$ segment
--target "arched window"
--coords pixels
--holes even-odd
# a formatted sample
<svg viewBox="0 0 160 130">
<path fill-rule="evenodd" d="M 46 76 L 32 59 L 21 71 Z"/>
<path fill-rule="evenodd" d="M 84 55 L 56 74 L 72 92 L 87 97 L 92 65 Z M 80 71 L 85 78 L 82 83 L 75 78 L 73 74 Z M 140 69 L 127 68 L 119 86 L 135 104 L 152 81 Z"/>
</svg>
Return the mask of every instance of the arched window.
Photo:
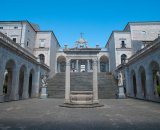
<svg viewBox="0 0 160 130">
<path fill-rule="evenodd" d="M 40 54 L 39 57 L 41 63 L 45 63 L 45 58 L 44 54 Z"/>
<path fill-rule="evenodd" d="M 124 54 L 122 54 L 121 57 L 121 64 L 124 64 L 126 62 L 127 56 Z"/>
</svg>

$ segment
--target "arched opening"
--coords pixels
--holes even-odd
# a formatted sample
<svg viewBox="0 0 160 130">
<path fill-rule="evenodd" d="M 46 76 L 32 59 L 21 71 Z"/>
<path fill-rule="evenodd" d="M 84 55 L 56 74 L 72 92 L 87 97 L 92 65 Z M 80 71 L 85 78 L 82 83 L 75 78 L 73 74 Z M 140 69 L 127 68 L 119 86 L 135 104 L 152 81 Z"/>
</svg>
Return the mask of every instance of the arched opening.
<svg viewBox="0 0 160 130">
<path fill-rule="evenodd" d="M 122 54 L 121 57 L 121 64 L 122 64 L 126 63 L 127 55 L 126 54 Z"/>
<path fill-rule="evenodd" d="M 19 99 L 22 99 L 23 92 L 24 86 L 24 80 L 26 71 L 26 67 L 24 65 L 20 68 L 19 77 Z"/>
<path fill-rule="evenodd" d="M 44 64 L 45 62 L 45 58 L 44 54 L 40 54 L 39 56 L 40 62 Z"/>
<path fill-rule="evenodd" d="M 33 69 L 30 71 L 29 80 L 29 88 L 28 90 L 29 98 L 33 97 L 32 96 L 32 92 L 34 80 L 34 73 L 35 73 Z"/>
<path fill-rule="evenodd" d="M 136 97 L 137 93 L 137 86 L 136 79 L 136 75 L 134 71 L 134 69 L 131 73 L 132 81 L 132 85 L 134 97 Z"/>
<path fill-rule="evenodd" d="M 157 87 L 158 86 L 160 85 L 160 70 L 159 65 L 156 61 L 152 61 L 154 62 L 151 62 L 150 66 L 152 79 L 153 83 L 153 91 L 155 96 L 158 96 Z"/>
<path fill-rule="evenodd" d="M 13 60 L 9 60 L 6 64 L 4 76 L 3 91 L 4 96 L 5 94 L 5 99 L 6 101 L 9 97 L 11 93 L 13 79 L 13 75 L 15 67 L 15 62 Z"/>
<path fill-rule="evenodd" d="M 109 62 L 108 57 L 103 55 L 102 57 L 101 55 L 100 62 L 100 72 L 109 72 Z"/>
<path fill-rule="evenodd" d="M 144 97 L 146 97 L 146 76 L 144 67 L 141 66 L 139 69 L 139 74 L 141 83 L 142 95 Z"/>
<path fill-rule="evenodd" d="M 63 72 L 65 72 L 66 68 L 66 58 L 63 56 L 59 56 L 57 59 L 57 71 L 58 73 Z"/>
</svg>

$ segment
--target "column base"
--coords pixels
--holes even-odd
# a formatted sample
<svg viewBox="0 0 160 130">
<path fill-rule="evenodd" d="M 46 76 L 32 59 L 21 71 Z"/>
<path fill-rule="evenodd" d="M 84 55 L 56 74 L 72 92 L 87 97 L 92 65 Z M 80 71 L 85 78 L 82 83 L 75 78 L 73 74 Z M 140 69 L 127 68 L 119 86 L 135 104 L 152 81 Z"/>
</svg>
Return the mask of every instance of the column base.
<svg viewBox="0 0 160 130">
<path fill-rule="evenodd" d="M 22 99 L 28 99 L 29 97 L 29 95 L 27 94 L 23 95 L 22 94 Z"/>
<path fill-rule="evenodd" d="M 0 102 L 4 102 L 4 95 L 0 95 Z"/>
<path fill-rule="evenodd" d="M 70 104 L 71 103 L 69 99 L 65 99 L 64 104 Z"/>
<path fill-rule="evenodd" d="M 11 95 L 9 99 L 15 101 L 19 100 L 19 95 L 12 95 L 12 97 Z"/>
<path fill-rule="evenodd" d="M 98 104 L 99 102 L 99 100 L 98 99 L 94 99 L 93 102 L 93 104 Z"/>
<path fill-rule="evenodd" d="M 38 98 L 39 97 L 39 93 L 34 93 L 36 94 L 32 94 L 31 98 Z"/>
</svg>

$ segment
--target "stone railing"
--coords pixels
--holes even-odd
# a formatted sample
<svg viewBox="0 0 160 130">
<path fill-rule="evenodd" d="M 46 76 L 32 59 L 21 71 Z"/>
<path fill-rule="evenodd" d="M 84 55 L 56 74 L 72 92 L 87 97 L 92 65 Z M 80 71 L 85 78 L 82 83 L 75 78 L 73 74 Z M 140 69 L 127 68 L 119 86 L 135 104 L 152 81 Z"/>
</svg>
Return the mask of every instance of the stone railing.
<svg viewBox="0 0 160 130">
<path fill-rule="evenodd" d="M 142 49 L 137 52 L 135 53 L 137 54 L 135 54 L 129 58 L 128 57 L 128 62 L 132 61 L 134 59 L 142 54 L 148 50 L 159 44 L 160 44 L 160 37 L 159 37 L 156 39 L 151 43 L 150 43 Z"/>
<path fill-rule="evenodd" d="M 20 51 L 26 55 L 30 57 L 35 60 L 37 60 L 37 58 L 25 49 L 23 47 L 22 48 L 20 44 L 16 43 L 13 41 L 8 37 L 2 33 L 0 31 L 0 39 L 9 45 L 9 46 L 14 48 Z"/>
</svg>

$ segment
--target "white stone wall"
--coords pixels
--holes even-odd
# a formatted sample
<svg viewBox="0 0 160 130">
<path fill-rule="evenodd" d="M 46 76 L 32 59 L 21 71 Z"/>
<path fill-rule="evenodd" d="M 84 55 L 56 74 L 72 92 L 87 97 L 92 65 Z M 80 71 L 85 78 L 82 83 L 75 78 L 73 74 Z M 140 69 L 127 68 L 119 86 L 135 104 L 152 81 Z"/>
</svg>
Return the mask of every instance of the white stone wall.
<svg viewBox="0 0 160 130">
<path fill-rule="evenodd" d="M 53 77 L 55 75 L 56 71 L 56 64 L 57 66 L 56 62 L 57 64 L 56 59 L 56 55 L 57 51 L 60 47 L 60 46 L 57 40 L 54 35 L 51 35 L 51 40 L 50 53 L 50 66 L 51 72 L 50 73 L 50 77 Z"/>
<path fill-rule="evenodd" d="M 0 27 L 3 27 L 3 29 L 0 29 L 0 31 L 12 39 L 15 38 L 16 38 L 16 43 L 20 43 L 22 47 L 23 47 L 29 51 L 29 52 L 33 53 L 34 45 L 35 43 L 36 33 L 29 23 L 27 22 L 0 22 Z M 15 29 L 14 27 L 19 27 Z M 27 40 L 28 42 L 28 47 L 27 44 Z"/>
<path fill-rule="evenodd" d="M 136 23 L 132 24 L 131 22 L 130 27 L 131 36 L 132 44 L 132 53 L 134 54 L 142 48 L 143 48 L 145 40 L 146 41 L 153 41 L 157 38 L 160 33 L 160 23 L 140 23 L 142 24 Z"/>
<path fill-rule="evenodd" d="M 108 41 L 108 46 L 107 44 L 108 48 L 110 57 L 109 56 L 109 61 L 110 65 L 109 63 L 110 68 L 110 72 L 113 72 L 115 70 L 116 66 L 116 60 L 115 49 L 115 45 L 114 34 L 112 34 L 112 35 L 109 42 Z"/>
<path fill-rule="evenodd" d="M 24 35 L 24 47 L 33 54 L 33 52 L 35 45 L 36 38 L 36 34 L 35 30 L 31 27 L 29 23 L 26 23 L 24 27 L 24 31 L 25 30 L 23 37 Z M 28 47 L 27 44 L 27 40 L 28 42 Z"/>
<path fill-rule="evenodd" d="M 145 41 L 151 41 L 155 40 L 158 36 L 159 33 L 160 35 L 160 23 L 159 25 L 155 24 L 148 24 L 147 26 L 147 22 L 146 24 L 136 25 L 132 25 L 132 24 L 130 25 L 131 33 L 131 38 L 132 40 Z"/>
<path fill-rule="evenodd" d="M 115 62 L 116 60 L 115 64 L 116 62 L 116 67 L 121 64 L 121 55 L 124 54 L 128 57 L 127 58 L 131 57 L 132 53 L 131 46 L 131 42 L 130 33 L 122 32 L 115 32 L 114 35 L 114 39 L 115 43 L 114 41 L 115 45 Z M 121 48 L 121 42 L 124 41 L 125 41 L 126 47 L 127 48 Z"/>
<path fill-rule="evenodd" d="M 21 43 L 22 39 L 22 37 L 23 37 L 21 33 L 22 31 L 22 27 L 21 23 L 13 23 L 15 24 L 11 23 L 1 23 L 0 21 L 0 27 L 3 27 L 3 29 L 0 29 L 1 32 L 11 38 L 11 39 L 15 38 L 18 40 L 15 42 L 20 43 Z M 14 29 L 14 27 L 19 27 L 16 29 Z"/>
<path fill-rule="evenodd" d="M 49 66 L 50 70 L 50 77 L 53 77 L 55 73 L 56 59 L 56 54 L 57 50 L 59 47 L 58 41 L 57 40 L 53 34 L 52 32 L 40 31 L 38 32 L 37 33 L 35 46 L 34 53 L 37 58 L 40 54 L 44 54 L 45 58 L 45 64 L 47 64 Z M 40 46 L 40 43 L 43 38 L 45 44 L 44 47 L 45 48 L 41 48 Z"/>
<path fill-rule="evenodd" d="M 49 66 L 50 66 L 50 53 L 51 39 L 51 33 L 45 32 L 37 32 L 36 40 L 34 50 L 34 54 L 37 58 L 40 54 L 44 54 L 45 58 L 45 62 L 43 62 Z M 40 40 L 43 39 L 45 40 L 45 43 L 44 48 L 40 48 Z"/>
</svg>

